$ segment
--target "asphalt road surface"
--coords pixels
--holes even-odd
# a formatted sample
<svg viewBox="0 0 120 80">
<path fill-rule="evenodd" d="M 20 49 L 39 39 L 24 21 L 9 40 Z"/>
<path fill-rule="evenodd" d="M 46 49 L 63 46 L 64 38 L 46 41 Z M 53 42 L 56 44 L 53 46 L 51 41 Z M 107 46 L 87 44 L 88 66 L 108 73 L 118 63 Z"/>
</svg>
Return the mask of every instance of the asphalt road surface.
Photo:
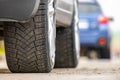
<svg viewBox="0 0 120 80">
<path fill-rule="evenodd" d="M 77 68 L 73 69 L 55 69 L 50 73 L 22 73 L 20 74 L 16 73 L 12 73 L 8 70 L 5 62 L 3 61 L 0 62 L 0 80 L 120 80 L 120 62 L 111 61 L 105 60 L 100 60 L 94 61 L 96 60 L 86 61 L 88 60 L 84 61 L 81 61 L 80 59 L 80 62 Z"/>
</svg>

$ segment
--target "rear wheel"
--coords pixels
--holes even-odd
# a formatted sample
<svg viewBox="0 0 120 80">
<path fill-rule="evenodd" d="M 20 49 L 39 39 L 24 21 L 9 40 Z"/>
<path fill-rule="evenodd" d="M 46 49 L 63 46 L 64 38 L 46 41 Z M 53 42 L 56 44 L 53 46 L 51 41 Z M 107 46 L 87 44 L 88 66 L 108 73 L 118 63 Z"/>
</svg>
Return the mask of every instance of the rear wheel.
<svg viewBox="0 0 120 80">
<path fill-rule="evenodd" d="M 5 23 L 6 26 L 4 27 L 5 29 L 5 41 L 6 57 L 8 66 L 11 72 L 45 72 L 49 72 L 53 69 L 55 61 L 55 38 L 56 34 L 54 18 L 55 17 L 54 12 L 54 4 L 53 6 L 54 0 L 41 0 L 40 3 L 40 5 L 37 14 L 34 16 L 35 17 L 28 22 L 23 24 L 24 23 Z"/>
<path fill-rule="evenodd" d="M 103 47 L 105 48 L 100 48 L 94 49 L 96 48 L 91 49 L 93 48 L 87 48 L 89 49 L 85 51 L 86 56 L 90 59 L 110 59 L 110 49 Z"/>
<path fill-rule="evenodd" d="M 79 58 L 79 54 L 80 50 L 79 52 L 80 47 L 79 40 L 79 33 L 76 18 L 74 21 L 73 19 L 73 23 L 72 26 L 68 27 L 63 27 L 57 28 L 57 37 L 56 41 L 57 39 L 56 45 L 57 49 L 56 47 L 56 58 L 55 67 L 60 68 L 72 68 L 77 66 L 78 64 Z"/>
<path fill-rule="evenodd" d="M 100 48 L 99 54 L 100 52 L 100 58 L 103 59 L 110 59 L 111 57 L 110 52 L 110 48 Z"/>
<path fill-rule="evenodd" d="M 100 56 L 97 50 L 87 50 L 86 53 L 88 58 L 91 59 L 99 59 L 100 57 Z"/>
</svg>

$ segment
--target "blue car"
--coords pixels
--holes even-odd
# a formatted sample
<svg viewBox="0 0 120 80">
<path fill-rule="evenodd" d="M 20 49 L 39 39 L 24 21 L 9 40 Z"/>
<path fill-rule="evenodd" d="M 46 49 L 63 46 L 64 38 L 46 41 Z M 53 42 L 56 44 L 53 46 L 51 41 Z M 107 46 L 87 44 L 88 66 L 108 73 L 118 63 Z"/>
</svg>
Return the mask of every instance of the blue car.
<svg viewBox="0 0 120 80">
<path fill-rule="evenodd" d="M 86 54 L 83 54 L 89 57 L 89 58 L 93 58 L 96 55 L 98 59 L 99 58 L 110 58 L 110 40 L 109 25 L 109 20 L 103 13 L 100 6 L 97 1 L 93 0 L 79 0 L 78 6 L 79 18 L 79 24 L 80 38 L 81 50 L 82 51 Z M 93 50 L 97 52 L 97 54 L 94 55 L 94 52 L 90 52 Z"/>
</svg>

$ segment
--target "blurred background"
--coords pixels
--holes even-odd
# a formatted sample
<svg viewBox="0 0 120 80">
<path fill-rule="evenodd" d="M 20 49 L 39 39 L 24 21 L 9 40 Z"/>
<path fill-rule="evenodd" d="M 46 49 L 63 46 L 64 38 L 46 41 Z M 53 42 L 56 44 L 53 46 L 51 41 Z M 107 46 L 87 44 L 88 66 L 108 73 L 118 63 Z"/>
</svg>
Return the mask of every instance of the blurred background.
<svg viewBox="0 0 120 80">
<path fill-rule="evenodd" d="M 109 23 L 110 27 L 111 35 L 112 36 L 111 49 L 112 59 L 119 59 L 120 57 L 120 56 L 118 56 L 120 53 L 120 10 L 117 9 L 120 7 L 119 1 L 117 0 L 98 0 L 99 4 L 101 5 L 102 9 L 104 12 L 104 14 L 108 16 L 108 17 L 112 17 L 114 20 L 114 21 Z"/>
<path fill-rule="evenodd" d="M 2 40 L 0 40 L 0 60 L 6 59 L 4 58 L 5 54 L 4 45 L 4 41 Z"/>
<path fill-rule="evenodd" d="M 114 0 L 97 0 L 97 1 L 99 5 L 98 7 L 97 5 L 95 9 L 95 3 L 94 7 L 88 4 L 85 5 L 83 2 L 81 1 L 93 1 L 91 0 L 77 0 L 82 3 L 79 5 L 83 5 L 78 8 L 82 8 L 84 9 L 78 12 L 80 12 L 79 15 L 80 15 L 79 20 L 82 22 L 79 24 L 80 30 L 80 37 L 81 41 L 80 39 L 82 46 L 81 44 L 82 48 L 81 51 L 84 52 L 87 50 L 85 49 L 87 47 L 88 51 L 94 49 L 97 53 L 99 49 L 100 50 L 98 46 L 99 45 L 95 42 L 99 43 L 100 47 L 101 47 L 100 40 L 99 42 L 96 41 L 97 38 L 97 41 L 100 37 L 101 38 L 103 35 L 104 37 L 101 41 L 101 42 L 105 42 L 105 40 L 103 40 L 106 39 L 106 42 L 110 41 L 109 40 L 111 40 L 110 43 L 110 54 L 111 58 L 109 59 L 114 60 L 118 60 L 119 62 L 120 54 L 120 26 L 119 28 L 120 24 L 120 18 L 118 17 L 120 17 L 119 13 L 120 15 L 120 10 L 117 9 L 120 7 L 120 6 L 118 1 Z M 110 39 L 108 37 L 108 40 L 107 40 L 107 35 L 106 37 L 104 36 L 108 34 L 104 33 L 105 32 L 96 28 L 96 31 L 95 28 L 90 28 L 93 26 L 91 26 L 92 24 L 96 25 L 95 23 L 97 23 L 97 28 L 98 27 L 100 28 L 104 26 L 104 28 L 106 27 L 106 32 L 111 34 L 109 35 L 108 36 L 110 36 Z M 95 45 L 96 47 L 94 48 L 89 47 L 89 45 L 91 45 L 93 46 L 91 47 L 95 47 L 93 45 Z M 86 27 L 82 27 L 84 26 L 88 26 L 90 27 L 89 29 Z M 105 54 L 104 52 L 100 52 L 100 54 Z M 102 13 L 98 10 L 101 9 L 102 11 Z M 83 54 L 81 55 L 88 54 L 88 52 Z M 110 20 L 108 21 L 107 22 L 107 17 Z M 101 51 L 105 50 L 106 51 L 108 50 L 102 49 Z M 102 15 L 102 17 L 99 17 L 99 15 Z M 86 5 L 87 5 L 89 5 L 89 6 L 88 7 Z M 107 30 L 108 30 L 110 31 L 107 32 Z M 84 22 L 82 21 L 85 20 Z M 86 7 L 86 11 L 85 9 Z M 99 38 L 97 37 L 99 36 Z M 85 48 L 83 47 L 85 46 Z M 89 8 L 90 7 L 92 8 Z M 101 34 L 102 33 L 104 34 Z"/>
</svg>

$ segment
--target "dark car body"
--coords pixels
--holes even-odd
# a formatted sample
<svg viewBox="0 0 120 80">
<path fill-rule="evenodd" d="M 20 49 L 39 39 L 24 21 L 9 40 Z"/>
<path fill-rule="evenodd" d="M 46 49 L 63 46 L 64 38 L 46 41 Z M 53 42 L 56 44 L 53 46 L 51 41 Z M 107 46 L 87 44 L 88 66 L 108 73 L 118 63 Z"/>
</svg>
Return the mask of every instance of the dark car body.
<svg viewBox="0 0 120 80">
<path fill-rule="evenodd" d="M 40 0 L 0 0 L 0 21 L 20 21 L 27 20 L 33 16 L 34 16 L 36 12 L 38 9 Z"/>
<path fill-rule="evenodd" d="M 34 16 L 38 9 L 39 5 L 39 4 L 41 0 L 0 0 L 0 21 L 11 21 L 20 22 L 20 21 L 22 22 L 30 19 L 30 18 Z M 74 0 L 56 0 L 56 14 L 57 24 L 66 26 L 71 25 L 72 20 L 73 16 L 73 12 Z"/>
</svg>

